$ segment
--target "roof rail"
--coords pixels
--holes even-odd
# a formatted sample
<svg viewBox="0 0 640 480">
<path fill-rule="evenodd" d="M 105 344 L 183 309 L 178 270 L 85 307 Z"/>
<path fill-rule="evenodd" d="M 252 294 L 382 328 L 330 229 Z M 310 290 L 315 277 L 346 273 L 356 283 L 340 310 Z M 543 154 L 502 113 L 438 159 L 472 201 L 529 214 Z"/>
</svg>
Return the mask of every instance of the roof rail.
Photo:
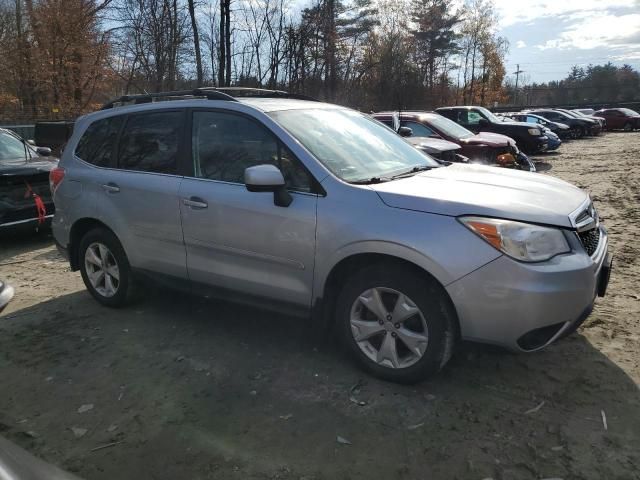
<svg viewBox="0 0 640 480">
<path fill-rule="evenodd" d="M 239 87 L 211 87 L 209 88 L 204 88 L 201 90 L 207 90 L 224 92 L 234 97 L 270 98 L 281 98 L 305 100 L 318 102 L 317 98 L 302 94 L 288 92 L 280 90 L 275 90 L 259 88 Z"/>
<path fill-rule="evenodd" d="M 151 103 L 156 99 L 163 99 L 167 100 L 176 99 L 184 99 L 190 97 L 204 97 L 209 100 L 238 101 L 232 96 L 225 93 L 216 91 L 216 89 L 202 88 L 198 89 L 152 93 L 129 95 L 122 96 L 107 103 L 102 106 L 101 110 L 104 110 L 127 104 L 137 105 L 138 104 Z"/>
<path fill-rule="evenodd" d="M 277 90 L 273 90 L 257 88 L 235 87 L 204 87 L 191 90 L 172 91 L 166 92 L 138 94 L 122 96 L 107 103 L 102 106 L 102 110 L 113 108 L 119 106 L 132 104 L 134 105 L 154 102 L 156 99 L 173 100 L 197 97 L 203 97 L 209 100 L 238 101 L 235 99 L 239 97 L 264 98 L 280 98 L 295 99 L 311 101 L 319 101 L 316 99 L 306 95 Z"/>
</svg>

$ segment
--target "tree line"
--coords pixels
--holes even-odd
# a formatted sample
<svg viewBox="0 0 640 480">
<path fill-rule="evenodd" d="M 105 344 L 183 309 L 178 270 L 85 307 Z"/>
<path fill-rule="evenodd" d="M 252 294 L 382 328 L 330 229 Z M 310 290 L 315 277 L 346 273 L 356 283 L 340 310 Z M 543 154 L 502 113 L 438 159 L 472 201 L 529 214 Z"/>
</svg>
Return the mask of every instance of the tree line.
<svg viewBox="0 0 640 480">
<path fill-rule="evenodd" d="M 556 105 L 605 105 L 623 102 L 640 102 L 640 73 L 630 65 L 616 66 L 609 62 L 603 65 L 589 65 L 585 67 L 573 66 L 567 76 L 562 80 L 543 83 L 532 83 L 516 91 L 511 82 L 507 82 L 506 87 L 510 98 L 519 106 Z"/>
<path fill-rule="evenodd" d="M 103 101 L 126 94 L 196 88 L 200 86 L 242 86 L 281 89 L 304 94 L 366 110 L 409 108 L 432 108 L 447 104 L 476 103 L 489 105 L 509 100 L 504 85 L 505 73 L 504 60 L 509 43 L 496 34 L 498 21 L 492 0 L 467 0 L 461 3 L 453 0 L 310 0 L 301 8 L 291 0 L 215 0 L 207 2 L 196 0 L 0 0 L 0 95 L 0 112 L 35 118 L 44 116 L 65 118 L 96 109 Z"/>
</svg>

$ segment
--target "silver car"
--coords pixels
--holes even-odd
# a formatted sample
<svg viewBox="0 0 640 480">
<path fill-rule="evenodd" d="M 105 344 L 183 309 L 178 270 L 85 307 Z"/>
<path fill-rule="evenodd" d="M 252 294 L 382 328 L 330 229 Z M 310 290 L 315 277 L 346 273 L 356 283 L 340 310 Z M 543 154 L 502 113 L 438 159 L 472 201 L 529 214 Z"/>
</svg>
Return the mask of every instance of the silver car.
<svg viewBox="0 0 640 480">
<path fill-rule="evenodd" d="M 499 345 L 518 351 L 537 351 L 576 329 L 592 310 L 596 295 L 604 295 L 611 266 L 607 235 L 586 192 L 551 176 L 473 165 L 441 165 L 368 116 L 340 106 L 261 93 L 255 98 L 237 98 L 215 90 L 172 93 L 165 102 L 151 95 L 126 98 L 79 119 L 58 168 L 50 174 L 56 209 L 53 228 L 58 247 L 69 257 L 72 270 L 80 270 L 88 291 L 102 304 L 118 308 L 127 302 L 140 273 L 197 291 L 295 314 L 331 327 L 361 366 L 378 376 L 392 381 L 413 382 L 434 374 L 446 364 L 459 338 Z"/>
</svg>

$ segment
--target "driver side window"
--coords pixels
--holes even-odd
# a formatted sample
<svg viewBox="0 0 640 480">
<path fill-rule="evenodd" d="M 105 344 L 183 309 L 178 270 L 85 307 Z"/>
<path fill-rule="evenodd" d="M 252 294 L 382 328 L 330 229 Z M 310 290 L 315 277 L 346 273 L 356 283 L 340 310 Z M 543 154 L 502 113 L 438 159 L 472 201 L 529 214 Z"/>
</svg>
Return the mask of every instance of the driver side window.
<svg viewBox="0 0 640 480">
<path fill-rule="evenodd" d="M 195 177 L 234 183 L 244 183 L 244 170 L 249 167 L 264 164 L 272 164 L 280 169 L 290 190 L 305 192 L 311 192 L 312 188 L 311 176 L 293 154 L 267 129 L 259 123 L 244 116 L 231 113 L 198 111 L 193 113 L 192 130 L 192 152 L 194 173 Z"/>
<path fill-rule="evenodd" d="M 467 124 L 470 125 L 474 126 L 479 125 L 480 122 L 483 118 L 483 116 L 479 113 L 475 111 L 469 111 L 468 113 L 467 120 Z"/>
<path fill-rule="evenodd" d="M 412 137 L 434 137 L 438 138 L 439 136 L 431 129 L 427 126 L 423 124 L 417 122 L 411 121 L 405 121 L 401 122 L 401 127 L 407 127 L 412 129 Z"/>
</svg>

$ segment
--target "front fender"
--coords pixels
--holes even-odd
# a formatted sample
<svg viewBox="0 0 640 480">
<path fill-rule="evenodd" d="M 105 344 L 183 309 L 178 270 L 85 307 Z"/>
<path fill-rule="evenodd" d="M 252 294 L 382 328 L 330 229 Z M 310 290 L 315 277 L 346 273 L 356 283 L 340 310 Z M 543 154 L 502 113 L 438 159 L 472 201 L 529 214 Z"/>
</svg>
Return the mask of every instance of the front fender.
<svg viewBox="0 0 640 480">
<path fill-rule="evenodd" d="M 342 261 L 354 255 L 375 254 L 398 258 L 415 265 L 433 276 L 441 285 L 446 286 L 500 256 L 499 252 L 471 232 L 453 217 L 391 207 L 384 204 L 376 193 L 366 188 L 355 188 L 322 198 L 318 202 L 315 270 L 314 275 L 314 299 L 322 298 L 330 274 Z"/>
</svg>

